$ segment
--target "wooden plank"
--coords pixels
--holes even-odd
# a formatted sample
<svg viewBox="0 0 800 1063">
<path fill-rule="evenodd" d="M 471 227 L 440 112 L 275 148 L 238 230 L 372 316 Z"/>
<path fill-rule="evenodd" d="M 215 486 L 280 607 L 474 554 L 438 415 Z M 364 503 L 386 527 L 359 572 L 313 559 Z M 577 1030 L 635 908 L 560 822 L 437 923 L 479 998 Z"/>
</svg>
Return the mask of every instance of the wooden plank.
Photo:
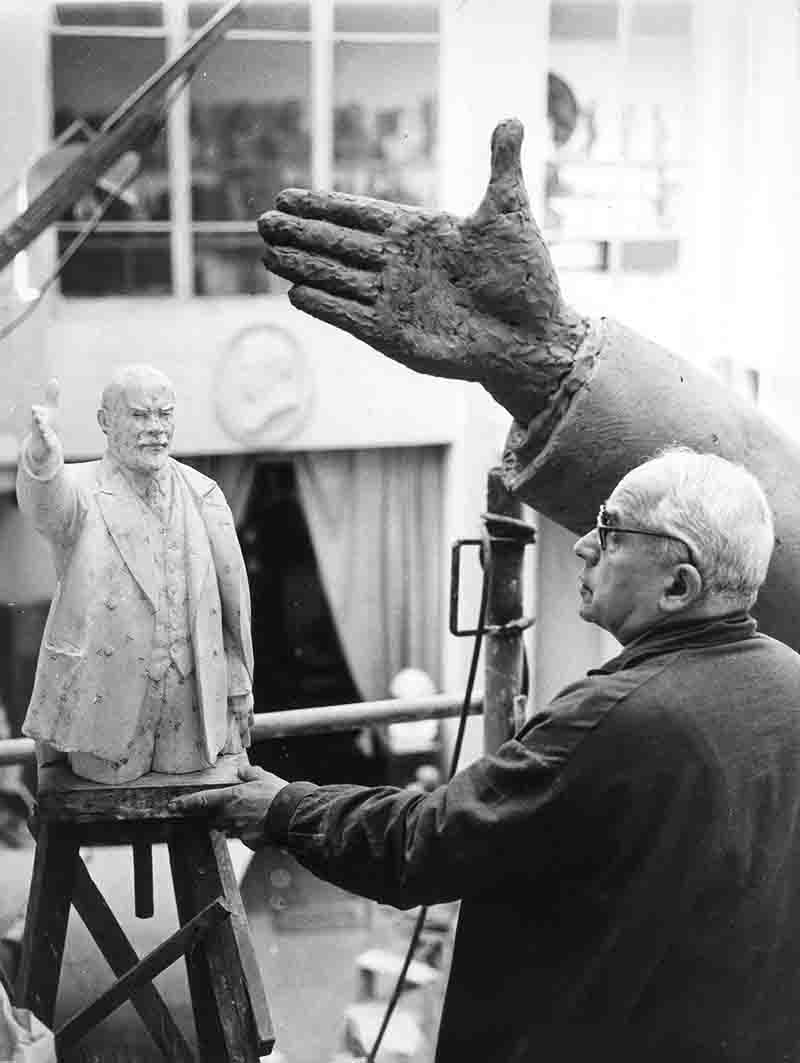
<svg viewBox="0 0 800 1063">
<path fill-rule="evenodd" d="M 124 785 L 113 785 L 94 782 L 78 777 L 63 763 L 48 765 L 40 770 L 37 794 L 39 815 L 48 819 L 81 824 L 95 822 L 128 820 L 137 823 L 150 820 L 174 820 L 176 815 L 167 808 L 171 798 L 202 789 L 234 785 L 239 782 L 238 770 L 249 763 L 246 753 L 220 757 L 214 766 L 204 770 L 180 775 L 152 772 Z"/>
<path fill-rule="evenodd" d="M 73 905 L 92 936 L 115 975 L 120 978 L 139 964 L 139 957 L 101 892 L 91 877 L 82 859 L 78 857 L 73 899 Z M 155 986 L 148 983 L 131 993 L 131 1002 L 165 1058 L 180 1063 L 191 1063 L 195 1057 Z"/>
<path fill-rule="evenodd" d="M 64 824 L 54 828 L 44 821 L 38 825 L 37 841 L 15 1002 L 18 1006 L 30 1009 L 47 1027 L 52 1027 L 70 907 L 76 872 L 79 843 L 76 833 Z"/>
<path fill-rule="evenodd" d="M 221 898 L 217 898 L 202 909 L 173 935 L 151 952 L 120 978 L 100 997 L 65 1023 L 55 1034 L 57 1052 L 59 1056 L 76 1043 L 90 1030 L 139 990 L 184 954 L 194 951 L 213 930 L 229 920 L 231 911 Z"/>
<path fill-rule="evenodd" d="M 240 964 L 245 976 L 245 982 L 256 1027 L 261 1054 L 267 1054 L 274 1044 L 275 1036 L 265 990 L 246 914 L 224 834 L 214 829 L 209 834 L 218 866 L 226 900 L 231 910 L 231 926 Z"/>
<path fill-rule="evenodd" d="M 272 1049 L 274 1037 L 264 996 L 264 1005 L 256 1010 L 251 1001 L 260 999 L 258 986 L 249 987 L 247 979 L 254 978 L 260 982 L 260 972 L 244 965 L 239 943 L 240 935 L 248 932 L 236 910 L 243 912 L 237 886 L 229 860 L 220 862 L 219 842 L 204 824 L 188 821 L 169 843 L 177 907 L 181 920 L 185 921 L 214 894 L 221 893 L 235 914 L 186 959 L 199 1044 L 208 1063 L 255 1063 Z"/>
</svg>

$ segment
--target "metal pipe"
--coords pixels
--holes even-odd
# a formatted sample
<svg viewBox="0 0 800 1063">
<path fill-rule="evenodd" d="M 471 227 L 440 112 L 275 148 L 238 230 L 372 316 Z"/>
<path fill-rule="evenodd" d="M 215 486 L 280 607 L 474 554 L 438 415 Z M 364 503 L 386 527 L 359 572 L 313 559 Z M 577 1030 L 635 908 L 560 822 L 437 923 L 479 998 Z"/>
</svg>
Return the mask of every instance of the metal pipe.
<svg viewBox="0 0 800 1063">
<path fill-rule="evenodd" d="M 527 624 L 523 619 L 523 575 L 524 551 L 527 544 L 533 541 L 533 529 L 521 520 L 522 505 L 505 487 L 500 469 L 494 467 L 489 473 L 487 487 L 488 513 L 483 515 L 490 553 L 490 576 L 486 623 L 484 667 L 485 671 L 484 752 L 493 754 L 517 730 L 517 708 L 522 689 L 523 651 L 522 631 Z"/>
<path fill-rule="evenodd" d="M 253 741 L 344 731 L 372 724 L 406 722 L 431 719 L 441 719 L 459 716 L 462 704 L 461 699 L 443 694 L 421 699 L 390 699 L 379 701 L 284 710 L 256 715 L 252 732 Z M 35 760 L 34 740 L 23 738 L 0 740 L 0 767 Z M 474 697 L 469 706 L 469 715 L 480 715 L 483 710 L 483 697 Z"/>
</svg>

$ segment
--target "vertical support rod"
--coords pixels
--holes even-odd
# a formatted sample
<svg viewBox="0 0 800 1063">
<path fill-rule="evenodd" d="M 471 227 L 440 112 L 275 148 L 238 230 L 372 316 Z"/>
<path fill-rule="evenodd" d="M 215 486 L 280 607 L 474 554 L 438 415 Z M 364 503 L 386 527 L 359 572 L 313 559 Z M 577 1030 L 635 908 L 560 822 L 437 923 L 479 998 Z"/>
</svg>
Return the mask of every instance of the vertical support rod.
<svg viewBox="0 0 800 1063">
<path fill-rule="evenodd" d="M 484 752 L 493 753 L 514 733 L 517 699 L 521 691 L 523 650 L 522 631 L 511 631 L 500 634 L 487 632 L 485 638 Z M 494 539 L 490 530 L 491 570 L 488 592 L 486 626 L 505 624 L 523 617 L 523 566 L 525 541 Z M 489 470 L 487 488 L 487 508 L 489 514 L 521 519 L 522 506 L 506 488 L 499 467 Z"/>
<path fill-rule="evenodd" d="M 152 853 L 152 844 L 148 841 L 140 839 L 132 841 L 132 846 L 134 870 L 134 891 L 135 913 L 138 918 L 151 918 L 154 914 L 154 891 Z"/>
</svg>

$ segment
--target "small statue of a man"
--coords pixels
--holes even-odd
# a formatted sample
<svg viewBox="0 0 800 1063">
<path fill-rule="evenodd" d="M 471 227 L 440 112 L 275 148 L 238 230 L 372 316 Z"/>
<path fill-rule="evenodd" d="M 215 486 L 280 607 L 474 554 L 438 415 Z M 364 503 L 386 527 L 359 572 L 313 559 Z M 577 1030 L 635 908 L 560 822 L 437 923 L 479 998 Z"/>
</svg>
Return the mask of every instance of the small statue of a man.
<svg viewBox="0 0 800 1063">
<path fill-rule="evenodd" d="M 54 381 L 43 404 L 32 407 L 31 431 L 22 444 L 17 482 L 19 506 L 52 545 L 58 581 L 44 633 L 24 733 L 36 739 L 40 763 L 67 757 L 75 774 L 99 782 L 124 783 L 151 771 L 183 774 L 212 766 L 219 754 L 239 753 L 251 743 L 253 659 L 248 582 L 231 512 L 217 483 L 169 456 L 174 430 L 176 397 L 170 380 L 152 367 L 137 365 L 119 369 L 103 392 L 97 420 L 108 442 L 101 460 L 66 464 L 55 424 L 58 396 Z"/>
</svg>

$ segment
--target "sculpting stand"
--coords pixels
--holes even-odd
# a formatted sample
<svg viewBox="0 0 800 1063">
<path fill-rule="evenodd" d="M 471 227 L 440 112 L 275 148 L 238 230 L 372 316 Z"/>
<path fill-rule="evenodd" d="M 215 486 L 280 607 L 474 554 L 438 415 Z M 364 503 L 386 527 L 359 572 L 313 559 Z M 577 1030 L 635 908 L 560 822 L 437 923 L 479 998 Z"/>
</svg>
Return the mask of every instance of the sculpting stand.
<svg viewBox="0 0 800 1063">
<path fill-rule="evenodd" d="M 248 761 L 246 755 L 222 757 L 212 769 L 187 775 L 149 774 L 121 787 L 82 780 L 61 763 L 40 768 L 35 828 L 37 843 L 16 1000 L 52 1028 L 70 906 L 74 906 L 117 977 L 110 989 L 56 1031 L 56 1045 L 60 1060 L 98 1022 L 129 998 L 167 1060 L 190 1061 L 196 1058 L 151 981 L 184 953 L 201 1059 L 220 1063 L 255 1063 L 272 1049 L 274 1036 L 259 968 L 224 836 L 202 819 L 171 814 L 166 806 L 173 797 L 210 787 L 238 783 L 237 768 Z M 79 855 L 81 845 L 131 844 L 133 848 L 136 915 L 146 917 L 153 915 L 152 843 L 167 842 L 181 929 L 140 960 Z"/>
</svg>

